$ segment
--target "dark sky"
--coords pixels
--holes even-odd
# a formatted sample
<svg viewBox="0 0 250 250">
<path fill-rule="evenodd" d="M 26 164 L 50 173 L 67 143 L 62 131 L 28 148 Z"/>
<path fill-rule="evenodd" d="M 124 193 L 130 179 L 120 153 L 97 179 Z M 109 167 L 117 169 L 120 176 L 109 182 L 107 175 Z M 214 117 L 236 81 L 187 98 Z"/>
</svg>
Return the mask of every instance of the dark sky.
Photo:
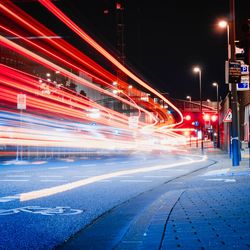
<svg viewBox="0 0 250 250">
<path fill-rule="evenodd" d="M 202 82 L 204 99 L 216 100 L 216 91 L 211 85 L 214 80 L 220 83 L 220 94 L 223 98 L 227 91 L 227 85 L 224 84 L 224 62 L 227 57 L 226 38 L 226 31 L 220 30 L 215 26 L 219 18 L 229 18 L 229 0 L 167 0 L 163 1 L 157 0 L 151 1 L 141 0 L 131 0 L 129 1 L 124 1 L 125 47 L 126 60 L 129 65 L 153 86 L 162 92 L 168 92 L 172 97 L 179 98 L 184 98 L 188 95 L 191 95 L 193 100 L 198 99 L 199 95 L 199 87 L 197 75 L 192 72 L 193 65 L 200 65 L 202 69 Z M 93 36 L 102 41 L 106 48 L 115 50 L 116 44 L 116 25 L 115 0 L 93 0 L 89 1 L 77 0 L 67 0 L 61 1 L 59 0 L 54 2 L 61 8 L 79 25 L 86 30 Z M 236 4 L 236 16 L 237 38 L 241 36 L 241 26 L 250 16 L 250 0 L 235 0 Z M 105 9 L 109 10 L 108 14 L 104 14 Z"/>
</svg>

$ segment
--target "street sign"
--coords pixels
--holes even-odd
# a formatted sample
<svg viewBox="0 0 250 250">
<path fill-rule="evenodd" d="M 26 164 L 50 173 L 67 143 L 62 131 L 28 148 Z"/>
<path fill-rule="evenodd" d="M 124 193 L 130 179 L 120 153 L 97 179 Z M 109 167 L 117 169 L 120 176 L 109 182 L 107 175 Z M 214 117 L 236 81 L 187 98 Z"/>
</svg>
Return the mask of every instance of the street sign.
<svg viewBox="0 0 250 250">
<path fill-rule="evenodd" d="M 17 109 L 21 110 L 25 110 L 26 108 L 26 94 L 17 94 Z"/>
<path fill-rule="evenodd" d="M 224 117 L 223 122 L 232 122 L 232 110 L 230 109 L 228 109 L 226 115 Z"/>
<path fill-rule="evenodd" d="M 237 85 L 237 91 L 242 91 L 249 90 L 249 65 L 245 64 L 241 64 L 241 79 L 239 83 Z"/>
<path fill-rule="evenodd" d="M 242 74 L 240 83 L 237 84 L 237 91 L 242 91 L 249 90 L 249 75 L 243 75 Z"/>
<path fill-rule="evenodd" d="M 244 75 L 249 75 L 249 65 L 245 64 L 242 64 L 241 67 L 241 74 Z"/>
<path fill-rule="evenodd" d="M 241 72 L 241 63 L 239 62 L 229 62 L 229 83 L 236 83 L 240 82 Z"/>
</svg>

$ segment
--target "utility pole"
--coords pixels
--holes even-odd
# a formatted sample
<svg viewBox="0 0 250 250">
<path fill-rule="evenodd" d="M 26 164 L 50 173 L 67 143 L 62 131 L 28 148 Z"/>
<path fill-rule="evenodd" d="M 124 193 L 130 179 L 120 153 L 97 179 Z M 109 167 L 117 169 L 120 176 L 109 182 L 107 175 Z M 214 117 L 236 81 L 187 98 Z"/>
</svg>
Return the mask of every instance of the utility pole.
<svg viewBox="0 0 250 250">
<path fill-rule="evenodd" d="M 238 102 L 236 81 L 232 82 L 231 83 L 231 91 L 232 117 L 232 132 L 231 136 L 232 146 L 232 166 L 239 166 L 240 151 L 239 148 L 239 129 L 238 122 L 239 124 L 238 117 Z M 235 50 L 235 0 L 230 0 L 230 19 L 229 26 L 230 30 L 229 35 L 229 39 L 231 54 L 231 58 L 229 62 L 234 62 L 236 61 Z"/>
</svg>

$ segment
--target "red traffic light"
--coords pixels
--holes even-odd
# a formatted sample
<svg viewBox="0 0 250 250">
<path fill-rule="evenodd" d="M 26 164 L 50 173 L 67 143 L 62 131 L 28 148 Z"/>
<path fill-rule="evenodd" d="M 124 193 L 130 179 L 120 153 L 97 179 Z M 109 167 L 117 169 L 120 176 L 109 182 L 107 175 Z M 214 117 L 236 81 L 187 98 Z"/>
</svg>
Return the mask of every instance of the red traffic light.
<svg viewBox="0 0 250 250">
<path fill-rule="evenodd" d="M 210 119 L 210 115 L 208 114 L 204 114 L 203 117 L 204 121 L 209 121 Z"/>
<path fill-rule="evenodd" d="M 212 115 L 211 118 L 212 123 L 213 122 L 217 121 L 218 117 L 217 115 Z"/>
<path fill-rule="evenodd" d="M 185 118 L 187 121 L 190 121 L 192 117 L 190 116 L 192 115 L 186 115 Z"/>
</svg>

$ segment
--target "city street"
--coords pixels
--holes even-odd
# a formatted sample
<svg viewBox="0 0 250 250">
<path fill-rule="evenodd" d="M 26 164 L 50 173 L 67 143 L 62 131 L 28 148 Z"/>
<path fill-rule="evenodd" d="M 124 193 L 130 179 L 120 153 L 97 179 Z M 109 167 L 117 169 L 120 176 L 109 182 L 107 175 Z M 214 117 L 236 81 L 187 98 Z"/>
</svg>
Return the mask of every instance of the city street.
<svg viewBox="0 0 250 250">
<path fill-rule="evenodd" d="M 173 179 L 214 163 L 210 161 L 204 161 L 203 157 L 187 155 L 179 156 L 151 156 L 135 155 L 130 157 L 121 157 L 103 159 L 75 161 L 71 159 L 51 162 L 35 161 L 29 163 L 23 162 L 19 162 L 23 165 L 13 165 L 12 162 L 5 162 L 0 170 L 1 193 L 0 203 L 1 209 L 1 236 L 0 247 L 9 249 L 26 248 L 42 248 L 46 249 L 51 248 L 59 244 L 106 212 L 138 195 Z M 49 195 L 52 188 L 56 189 L 55 194 Z M 43 197 L 39 198 L 41 192 Z M 79 184 L 78 186 L 74 187 L 75 184 Z"/>
<path fill-rule="evenodd" d="M 2 185 L 0 203 L 1 232 L 0 249 L 51 249 L 57 246 L 64 249 L 111 249 L 115 247 L 119 249 L 136 249 L 140 247 L 147 249 L 170 248 L 186 247 L 187 236 L 190 244 L 207 247 L 210 241 L 211 237 L 215 237 L 211 246 L 221 241 L 219 236 L 217 240 L 214 234 L 208 235 L 202 224 L 214 223 L 224 205 L 219 203 L 220 197 L 225 197 L 226 207 L 231 204 L 229 194 L 232 193 L 232 202 L 238 206 L 236 196 L 240 194 L 241 205 L 240 209 L 229 210 L 222 216 L 229 216 L 232 231 L 235 225 L 233 218 L 244 221 L 240 226 L 240 232 L 244 234 L 237 244 L 247 247 L 248 239 L 246 233 L 249 228 L 249 183 L 249 169 L 232 176 L 230 172 L 230 165 L 216 164 L 218 160 L 224 163 L 228 161 L 224 154 L 210 156 L 208 160 L 203 156 L 195 155 L 189 154 L 167 156 L 159 155 L 135 155 L 128 157 L 113 157 L 84 160 L 67 159 L 50 162 L 38 161 L 28 162 L 20 162 L 16 165 L 11 162 L 4 162 L 0 172 Z M 188 234 L 199 230 L 198 226 L 202 226 L 202 234 L 198 236 L 194 234 L 192 238 L 194 241 L 201 239 L 200 243 L 195 244 L 191 242 Z M 216 222 L 215 230 L 222 230 L 223 225 Z M 238 187 L 238 181 L 242 181 L 242 186 Z M 70 239 L 64 246 L 63 241 Z M 212 189 L 216 183 L 216 192 Z M 69 237 L 76 234 L 73 240 Z M 227 243 L 228 239 L 223 239 Z"/>
</svg>

